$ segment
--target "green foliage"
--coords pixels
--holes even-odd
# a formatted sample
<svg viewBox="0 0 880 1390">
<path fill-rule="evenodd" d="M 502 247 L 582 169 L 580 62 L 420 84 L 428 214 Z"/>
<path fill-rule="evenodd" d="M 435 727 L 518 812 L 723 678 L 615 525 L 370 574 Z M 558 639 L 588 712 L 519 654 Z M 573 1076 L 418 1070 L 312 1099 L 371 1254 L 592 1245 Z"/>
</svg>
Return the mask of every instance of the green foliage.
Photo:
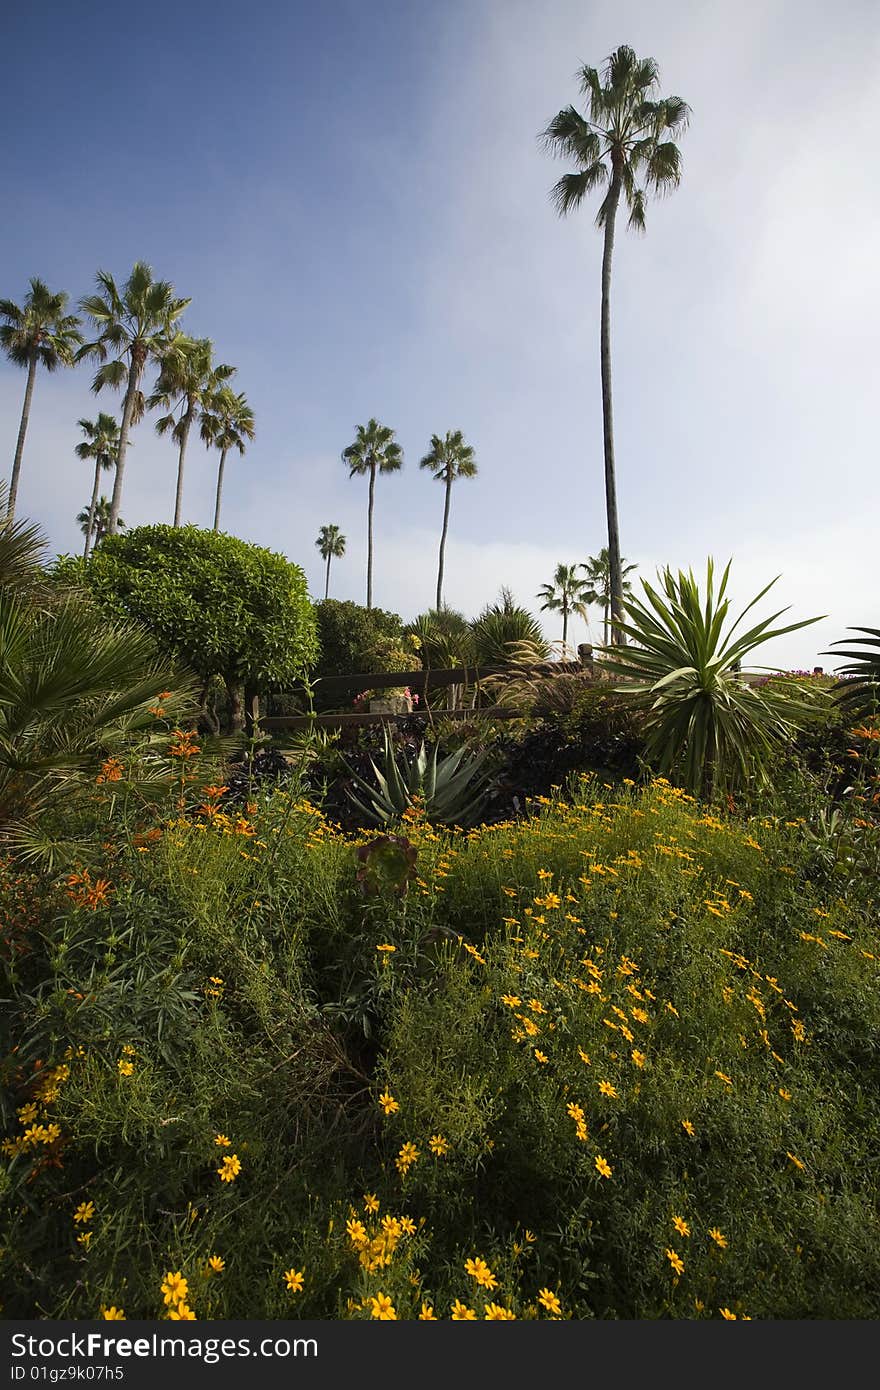
<svg viewBox="0 0 880 1390">
<path fill-rule="evenodd" d="M 802 690 L 800 700 L 774 689 L 754 689 L 738 675 L 744 658 L 765 642 L 819 620 L 810 619 L 775 629 L 772 625 L 785 609 L 739 633 L 735 630 L 776 581 L 766 586 L 726 630 L 730 599 L 725 597 L 730 565 L 725 568 L 716 596 L 713 561 L 708 559 L 704 599 L 692 573 L 661 571 L 662 594 L 642 579 L 647 604 L 634 599 L 623 600 L 629 621 L 617 624 L 630 645 L 605 650 L 606 668 L 639 683 L 636 691 L 627 690 L 645 710 L 645 744 L 648 761 L 662 773 L 675 771 L 692 793 L 709 797 L 728 794 L 752 779 L 765 779 L 764 757 L 792 734 L 810 694 Z"/>
<path fill-rule="evenodd" d="M 847 662 L 836 670 L 841 677 L 834 692 L 837 703 L 850 717 L 864 720 L 876 717 L 880 708 L 880 630 L 863 627 L 858 627 L 847 630 L 865 635 L 843 640 L 851 643 L 850 650 L 838 650 L 827 654 L 847 658 Z M 833 644 L 837 648 L 842 648 L 843 642 Z"/>
<path fill-rule="evenodd" d="M 401 669 L 400 658 L 403 653 L 403 627 L 399 615 L 375 608 L 366 608 L 353 602 L 325 599 L 315 605 L 320 655 L 314 670 L 316 704 L 320 707 L 347 702 L 334 697 L 322 698 L 319 678 Z"/>
<path fill-rule="evenodd" d="M 289 683 L 304 675 L 317 656 L 316 624 L 302 569 L 281 555 L 229 536 L 192 527 L 157 526 L 135 528 L 124 537 L 107 537 L 83 567 L 80 562 L 60 561 L 57 570 L 60 575 L 80 577 L 107 616 L 131 618 L 142 624 L 164 650 L 181 658 L 206 682 L 219 673 L 231 690 L 243 683 L 260 689 Z"/>
<path fill-rule="evenodd" d="M 370 764 L 378 786 L 373 785 L 351 768 L 352 789 L 348 792 L 352 801 L 367 818 L 368 823 L 382 825 L 399 821 L 416 805 L 423 808 L 428 821 L 451 825 L 468 826 L 474 824 L 488 799 L 490 790 L 487 779 L 479 774 L 486 757 L 484 752 L 470 757 L 470 746 L 464 745 L 444 757 L 439 756 L 439 745 L 435 743 L 429 753 L 423 743 L 411 759 L 404 753 L 398 761 L 389 731 L 385 726 L 382 770 L 370 758 Z"/>
<path fill-rule="evenodd" d="M 512 661 L 512 645 L 528 642 L 533 644 L 536 650 L 545 660 L 550 648 L 544 638 L 540 623 L 524 608 L 516 604 L 509 589 L 503 588 L 499 601 L 486 606 L 471 625 L 472 638 L 477 665 L 502 666 Z"/>
<path fill-rule="evenodd" d="M 418 638 L 421 663 L 425 669 L 445 669 L 476 665 L 471 625 L 461 612 L 445 608 L 431 609 L 417 616 L 405 629 L 407 634 Z"/>
</svg>

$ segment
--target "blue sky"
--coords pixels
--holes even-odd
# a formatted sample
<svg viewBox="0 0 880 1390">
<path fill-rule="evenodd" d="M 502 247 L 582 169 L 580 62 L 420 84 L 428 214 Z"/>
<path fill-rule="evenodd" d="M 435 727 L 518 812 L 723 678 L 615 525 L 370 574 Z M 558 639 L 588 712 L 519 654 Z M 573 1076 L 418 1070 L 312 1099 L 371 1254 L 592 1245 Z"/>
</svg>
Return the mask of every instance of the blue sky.
<svg viewBox="0 0 880 1390">
<path fill-rule="evenodd" d="M 337 522 L 348 538 L 347 556 L 333 564 L 332 594 L 365 600 L 366 486 L 339 461 L 358 424 L 373 414 L 396 430 L 406 456 L 403 473 L 377 483 L 374 601 L 410 617 L 433 601 L 443 490 L 417 465 L 433 433 L 460 427 L 475 448 L 480 475 L 454 489 L 445 598 L 472 615 L 506 583 L 529 606 L 557 563 L 581 561 L 605 544 L 598 350 L 600 241 L 589 209 L 560 222 L 547 195 L 561 171 L 536 138 L 558 107 L 579 99 L 574 72 L 625 42 L 660 62 L 662 92 L 680 94 L 693 108 L 680 190 L 649 208 L 647 237 L 618 236 L 613 294 L 614 381 L 622 546 L 642 574 L 733 557 L 733 592 L 745 602 L 771 578 L 793 619 L 827 612 L 827 620 L 765 649 L 770 664 L 810 667 L 849 624 L 880 625 L 876 569 L 876 365 L 878 192 L 875 149 L 880 86 L 880 16 L 874 3 L 771 0 L 760 6 L 632 0 L 452 0 L 358 3 L 155 3 L 145 10 L 92 1 L 19 10 L 7 24 L 6 107 L 20 116 L 0 155 L 8 211 L 0 227 L 0 294 L 20 301 L 33 274 L 79 299 L 102 266 L 122 280 L 139 257 L 193 301 L 184 326 L 213 340 L 257 414 L 258 439 L 226 472 L 224 527 L 301 562 L 318 596 L 322 564 L 313 543 L 321 524 Z M 74 458 L 77 417 L 120 408 L 118 396 L 91 396 L 88 367 L 38 380 L 20 490 L 20 513 L 40 520 L 58 551 L 82 545 L 73 518 L 89 497 L 88 469 Z M 135 431 L 121 514 L 130 525 L 172 518 L 176 457 L 147 418 Z M 215 458 L 194 442 L 188 456 L 184 519 L 211 525 Z M 25 374 L 0 363 L 0 458 L 13 453 Z"/>
</svg>

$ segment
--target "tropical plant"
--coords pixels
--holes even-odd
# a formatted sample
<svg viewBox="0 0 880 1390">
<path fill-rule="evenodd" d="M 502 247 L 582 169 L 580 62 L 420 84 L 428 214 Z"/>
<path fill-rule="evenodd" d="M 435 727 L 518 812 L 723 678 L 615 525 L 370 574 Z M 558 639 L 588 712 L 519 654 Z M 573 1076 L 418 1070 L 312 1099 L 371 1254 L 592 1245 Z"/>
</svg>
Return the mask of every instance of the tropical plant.
<svg viewBox="0 0 880 1390">
<path fill-rule="evenodd" d="M 586 572 L 587 591 L 584 596 L 584 601 L 587 605 L 594 604 L 603 608 L 603 640 L 606 647 L 609 642 L 609 619 L 611 607 L 611 570 L 608 547 L 602 547 L 597 556 L 589 556 L 587 562 L 580 565 Z M 627 577 L 637 569 L 637 564 L 627 564 L 625 558 L 621 556 L 621 593 L 626 594 L 632 592 L 632 583 Z"/>
<path fill-rule="evenodd" d="M 421 664 L 425 670 L 473 666 L 476 662 L 471 625 L 462 613 L 446 607 L 439 609 L 430 609 L 419 615 L 408 624 L 405 630 L 407 634 L 418 639 Z"/>
<path fill-rule="evenodd" d="M 660 592 L 642 578 L 647 603 L 634 598 L 623 601 L 628 621 L 619 623 L 629 645 L 604 649 L 608 668 L 638 684 L 620 688 L 645 710 L 645 757 L 661 773 L 676 773 L 693 795 L 710 799 L 731 793 L 749 781 L 766 782 L 764 759 L 792 734 L 813 706 L 811 693 L 800 687 L 789 694 L 770 687 L 754 688 L 741 677 L 742 660 L 762 644 L 821 620 L 817 617 L 779 627 L 772 626 L 787 608 L 737 634 L 740 623 L 778 580 L 766 585 L 727 628 L 730 601 L 726 594 L 730 563 L 726 566 L 716 593 L 712 558 L 708 559 L 704 597 L 692 573 L 665 568 L 660 574 Z"/>
<path fill-rule="evenodd" d="M 89 506 L 77 514 L 76 521 L 86 538 L 86 546 L 83 559 L 87 560 L 90 550 L 96 548 L 109 532 L 110 502 L 103 494 L 97 501 L 93 498 Z M 117 531 L 126 530 L 126 524 L 120 516 L 117 520 Z"/>
<path fill-rule="evenodd" d="M 143 262 L 136 262 L 121 291 L 108 271 L 98 271 L 97 282 L 100 293 L 82 298 L 80 307 L 90 320 L 98 336 L 78 350 L 77 359 L 96 356 L 102 364 L 94 377 L 92 388 L 96 394 L 108 386 L 114 389 L 125 389 L 108 532 L 112 536 L 117 529 L 130 429 L 143 417 L 145 406 L 142 383 L 147 362 L 160 359 L 174 333 L 174 326 L 191 300 L 175 297 L 173 286 L 168 282 L 154 280 L 152 269 Z"/>
<path fill-rule="evenodd" d="M 578 566 L 560 564 L 556 567 L 552 584 L 543 585 L 537 596 L 544 600 L 541 604 L 542 611 L 550 611 L 561 612 L 563 621 L 562 641 L 563 655 L 567 646 L 568 622 L 571 614 L 587 619 L 587 599 L 588 582 L 578 578 L 576 572 Z"/>
<path fill-rule="evenodd" d="M 853 627 L 846 631 L 865 634 L 863 636 L 847 638 L 832 644 L 832 650 L 822 654 L 847 658 L 847 663 L 835 668 L 835 673 L 841 677 L 833 689 L 834 697 L 840 707 L 848 716 L 858 719 L 876 718 L 880 710 L 880 630 L 866 627 Z M 838 650 L 847 642 L 851 644 L 850 649 Z"/>
<path fill-rule="evenodd" d="M 20 474 L 37 369 L 39 365 L 51 372 L 62 366 L 73 366 L 78 346 L 82 343 L 78 318 L 65 312 L 69 298 L 65 292 L 51 292 L 42 280 L 33 277 L 21 308 L 10 300 L 0 299 L 0 345 L 12 363 L 27 370 L 27 379 L 23 406 L 7 498 L 6 522 L 14 521 Z"/>
<path fill-rule="evenodd" d="M 480 770 L 485 760 L 485 751 L 473 755 L 467 743 L 441 759 L 437 743 L 428 754 L 423 741 L 414 757 L 409 758 L 405 752 L 398 761 L 388 727 L 385 726 L 381 769 L 370 759 L 377 786 L 373 785 L 345 763 L 353 784 L 348 793 L 353 803 L 371 824 L 385 825 L 398 822 L 408 810 L 418 807 L 430 822 L 466 827 L 474 824 L 490 797 L 492 788 L 490 781 Z"/>
<path fill-rule="evenodd" d="M 156 421 L 157 434 L 163 435 L 169 431 L 178 447 L 178 465 L 173 525 L 178 528 L 181 517 L 185 456 L 192 425 L 209 407 L 219 388 L 234 375 L 236 369 L 229 364 L 213 364 L 213 345 L 210 339 L 194 339 L 178 332 L 161 352 L 159 376 L 154 390 L 147 402 L 148 408 L 163 408 L 168 412 Z"/>
<path fill-rule="evenodd" d="M 611 611 L 613 620 L 622 616 L 623 595 L 613 434 L 610 331 L 610 286 L 616 218 L 621 194 L 629 207 L 629 228 L 645 231 L 646 189 L 659 194 L 673 190 L 681 179 L 681 152 L 668 134 L 685 130 L 691 110 L 679 97 L 658 97 L 659 70 L 654 58 L 639 59 L 631 47 L 621 45 L 607 59 L 602 72 L 586 64 L 579 72 L 581 90 L 588 98 L 588 117 L 570 105 L 559 111 L 542 134 L 546 146 L 553 154 L 574 162 L 578 170 L 563 175 L 550 194 L 560 216 L 577 209 L 588 194 L 601 187 L 605 192 L 595 221 L 604 234 L 601 285 L 601 317 L 600 342 L 606 506 L 611 580 Z"/>
<path fill-rule="evenodd" d="M 225 465 L 228 451 L 234 448 L 243 456 L 246 448 L 246 441 L 253 440 L 255 433 L 255 423 L 254 414 L 243 393 L 234 393 L 231 388 L 221 385 L 207 393 L 201 416 L 201 436 L 207 447 L 213 446 L 220 451 L 213 528 L 215 532 L 219 531 L 219 525 Z"/>
<path fill-rule="evenodd" d="M 325 600 L 329 597 L 330 566 L 332 557 L 340 557 L 345 554 L 346 539 L 336 524 L 329 524 L 321 527 L 318 537 L 315 544 L 326 563 Z"/>
<path fill-rule="evenodd" d="M 180 659 L 200 677 L 205 687 L 218 675 L 227 684 L 233 729 L 242 728 L 245 699 L 267 689 L 291 683 L 306 674 L 317 656 L 315 615 L 302 569 L 278 554 L 221 533 L 196 528 L 159 525 L 135 528 L 125 536 L 108 536 L 85 564 L 80 560 L 59 561 L 55 576 L 84 583 L 97 605 L 111 619 L 137 621 L 151 634 L 160 649 Z"/>
<path fill-rule="evenodd" d="M 503 587 L 498 601 L 485 607 L 470 624 L 477 664 L 483 666 L 505 666 L 512 660 L 512 647 L 523 642 L 531 642 L 545 661 L 549 652 L 549 645 L 546 641 L 539 621 L 526 609 L 515 603 L 511 591 Z"/>
<path fill-rule="evenodd" d="M 373 530 L 374 495 L 376 473 L 392 473 L 401 469 L 403 462 L 403 451 L 394 438 L 394 431 L 371 418 L 366 426 L 358 425 L 355 441 L 342 451 L 342 459 L 349 467 L 349 477 L 369 475 L 367 586 L 366 608 L 372 608 Z"/>
<path fill-rule="evenodd" d="M 77 421 L 86 438 L 75 447 L 76 456 L 81 459 L 94 460 L 94 470 L 93 489 L 90 504 L 83 519 L 83 513 L 76 520 L 82 525 L 85 536 L 84 559 L 88 558 L 92 537 L 96 533 L 95 519 L 99 491 L 101 470 L 113 467 L 118 452 L 119 426 L 114 416 L 101 412 L 95 422 L 83 418 Z M 98 539 L 106 533 L 106 521 L 110 519 L 108 514 Z"/>
<path fill-rule="evenodd" d="M 475 477 L 478 471 L 473 448 L 466 443 L 461 430 L 447 431 L 444 439 L 436 434 L 432 435 L 430 451 L 421 459 L 419 467 L 431 470 L 434 480 L 442 482 L 445 488 L 444 513 L 440 544 L 436 601 L 437 611 L 443 608 L 442 600 L 445 548 L 448 530 L 452 486 L 455 479 Z"/>
</svg>

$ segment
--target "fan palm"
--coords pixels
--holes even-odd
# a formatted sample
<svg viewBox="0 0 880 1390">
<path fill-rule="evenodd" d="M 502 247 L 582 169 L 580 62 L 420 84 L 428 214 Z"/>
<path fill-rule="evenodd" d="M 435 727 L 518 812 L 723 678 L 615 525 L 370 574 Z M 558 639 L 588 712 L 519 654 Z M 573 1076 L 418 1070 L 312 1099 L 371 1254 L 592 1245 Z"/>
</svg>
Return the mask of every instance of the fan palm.
<svg viewBox="0 0 880 1390">
<path fill-rule="evenodd" d="M 226 458 L 229 450 L 235 448 L 242 457 L 246 449 L 246 441 L 253 440 L 255 433 L 255 423 L 254 414 L 243 393 L 237 394 L 218 380 L 213 388 L 207 391 L 201 417 L 201 437 L 207 446 L 214 446 L 220 453 L 218 471 L 213 529 L 218 533 Z"/>
<path fill-rule="evenodd" d="M 154 390 L 147 402 L 148 407 L 164 409 L 168 412 L 157 420 L 156 429 L 161 436 L 170 431 L 178 450 L 178 465 L 173 526 L 180 526 L 185 457 L 192 424 L 207 407 L 221 385 L 231 378 L 236 369 L 228 364 L 213 365 L 213 345 L 210 339 L 193 339 L 181 333 L 176 335 L 162 352 L 159 376 Z"/>
<path fill-rule="evenodd" d="M 537 596 L 544 600 L 541 605 L 542 611 L 561 611 L 563 622 L 562 645 L 566 648 L 569 616 L 573 614 L 587 619 L 587 596 L 588 584 L 586 580 L 579 579 L 576 574 L 578 566 L 559 564 L 556 568 L 552 584 L 543 585 Z"/>
<path fill-rule="evenodd" d="M 369 475 L 368 528 L 367 591 L 366 608 L 372 608 L 373 528 L 374 496 L 376 473 L 392 473 L 401 469 L 403 462 L 403 452 L 394 437 L 394 431 L 371 418 L 366 426 L 358 425 L 355 441 L 342 451 L 342 459 L 349 467 L 349 477 Z"/>
<path fill-rule="evenodd" d="M 14 520 L 19 481 L 37 369 L 40 365 L 51 372 L 62 366 L 73 366 L 77 349 L 83 340 L 79 330 L 80 321 L 76 316 L 65 313 L 69 296 L 63 292 L 51 292 L 42 280 L 33 277 L 21 308 L 10 300 L 0 299 L 0 345 L 14 364 L 28 370 L 25 394 L 8 493 L 6 518 L 9 523 Z"/>
<path fill-rule="evenodd" d="M 100 293 L 83 298 L 79 306 L 91 321 L 98 336 L 79 350 L 77 358 L 96 356 L 102 364 L 93 379 L 92 390 L 97 393 L 107 386 L 125 391 L 109 520 L 109 535 L 117 530 L 129 436 L 132 426 L 141 419 L 145 408 L 142 381 L 147 362 L 160 359 L 174 332 L 174 326 L 191 300 L 175 297 L 173 286 L 168 282 L 154 280 L 151 266 L 137 261 L 121 290 L 108 272 L 99 270 L 97 280 Z"/>
<path fill-rule="evenodd" d="M 442 609 L 442 593 L 445 547 L 448 530 L 452 486 L 455 479 L 475 477 L 478 471 L 473 448 L 466 444 L 461 430 L 447 432 L 444 439 L 432 434 L 430 451 L 420 460 L 420 467 L 430 469 L 434 479 L 445 484 L 445 498 L 443 522 L 440 544 L 436 602 L 437 611 Z"/>
<path fill-rule="evenodd" d="M 94 550 L 109 532 L 110 501 L 103 495 L 83 510 L 76 517 L 77 523 L 90 544 L 90 548 Z M 117 531 L 126 530 L 126 524 L 120 516 L 117 520 Z"/>
<path fill-rule="evenodd" d="M 587 562 L 580 565 L 586 572 L 586 581 L 588 588 L 584 598 L 585 604 L 595 604 L 603 607 L 604 634 L 603 639 L 607 647 L 609 640 L 609 619 L 611 600 L 611 572 L 608 547 L 603 547 L 597 556 L 590 556 Z M 632 582 L 626 577 L 637 568 L 637 564 L 626 564 L 625 557 L 621 557 L 621 591 L 623 595 L 632 591 Z"/>
<path fill-rule="evenodd" d="M 75 447 L 77 458 L 95 460 L 92 497 L 83 526 L 85 536 L 84 559 L 88 558 L 92 537 L 95 530 L 95 514 L 98 503 L 101 469 L 109 469 L 114 465 L 118 451 L 119 427 L 114 416 L 101 412 L 95 422 L 83 418 L 77 421 L 86 438 Z"/>
<path fill-rule="evenodd" d="M 315 543 L 322 557 L 326 562 L 325 600 L 329 597 L 329 585 L 331 558 L 340 557 L 345 554 L 346 537 L 342 535 L 338 526 L 334 524 L 329 524 L 321 527 L 318 537 Z"/>
<path fill-rule="evenodd" d="M 579 71 L 581 90 L 588 98 L 588 117 L 569 106 L 559 111 L 542 134 L 547 148 L 554 154 L 574 162 L 578 170 L 564 175 L 555 185 L 551 195 L 560 216 L 577 209 L 587 195 L 600 187 L 605 192 L 595 221 L 604 234 L 601 286 L 601 317 L 600 344 L 606 505 L 611 579 L 611 613 L 614 620 L 622 616 L 623 587 L 622 582 L 613 433 L 610 334 L 610 285 L 616 218 L 622 194 L 629 209 L 629 226 L 639 232 L 645 228 L 646 188 L 659 195 L 678 186 L 681 173 L 681 152 L 668 134 L 685 130 L 691 109 L 677 96 L 661 98 L 657 95 L 659 68 L 653 58 L 639 59 L 629 46 L 620 46 L 606 61 L 602 73 L 587 65 Z"/>
<path fill-rule="evenodd" d="M 692 572 L 662 570 L 659 591 L 642 578 L 647 603 L 633 598 L 623 602 L 628 621 L 619 622 L 629 644 L 605 649 L 607 668 L 637 683 L 620 689 L 645 708 L 645 749 L 648 760 L 662 773 L 677 772 L 692 795 L 710 798 L 731 792 L 749 780 L 765 781 L 762 759 L 795 731 L 800 716 L 810 708 L 807 693 L 796 689 L 795 697 L 768 688 L 755 689 L 739 676 L 743 658 L 763 643 L 821 620 L 816 617 L 777 628 L 772 626 L 785 609 L 737 634 L 742 621 L 777 581 L 771 581 L 726 629 L 730 600 L 725 597 L 730 566 L 729 562 L 715 594 L 713 561 L 708 559 L 704 599 Z"/>
</svg>

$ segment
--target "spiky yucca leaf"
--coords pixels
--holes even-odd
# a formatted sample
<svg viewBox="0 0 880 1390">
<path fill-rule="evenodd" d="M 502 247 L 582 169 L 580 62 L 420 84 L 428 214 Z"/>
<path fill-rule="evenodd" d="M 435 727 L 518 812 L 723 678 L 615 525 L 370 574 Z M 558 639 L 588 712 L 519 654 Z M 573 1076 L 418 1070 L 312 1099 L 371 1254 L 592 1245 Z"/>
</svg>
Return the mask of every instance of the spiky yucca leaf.
<svg viewBox="0 0 880 1390">
<path fill-rule="evenodd" d="M 865 634 L 860 637 L 851 637 L 832 644 L 832 650 L 823 654 L 846 658 L 847 663 L 834 669 L 841 678 L 833 688 L 832 695 L 843 710 L 854 718 L 866 719 L 876 716 L 880 710 L 880 630 L 866 627 L 853 627 L 846 631 Z M 845 642 L 853 644 L 850 649 L 834 650 L 842 647 Z"/>
</svg>

